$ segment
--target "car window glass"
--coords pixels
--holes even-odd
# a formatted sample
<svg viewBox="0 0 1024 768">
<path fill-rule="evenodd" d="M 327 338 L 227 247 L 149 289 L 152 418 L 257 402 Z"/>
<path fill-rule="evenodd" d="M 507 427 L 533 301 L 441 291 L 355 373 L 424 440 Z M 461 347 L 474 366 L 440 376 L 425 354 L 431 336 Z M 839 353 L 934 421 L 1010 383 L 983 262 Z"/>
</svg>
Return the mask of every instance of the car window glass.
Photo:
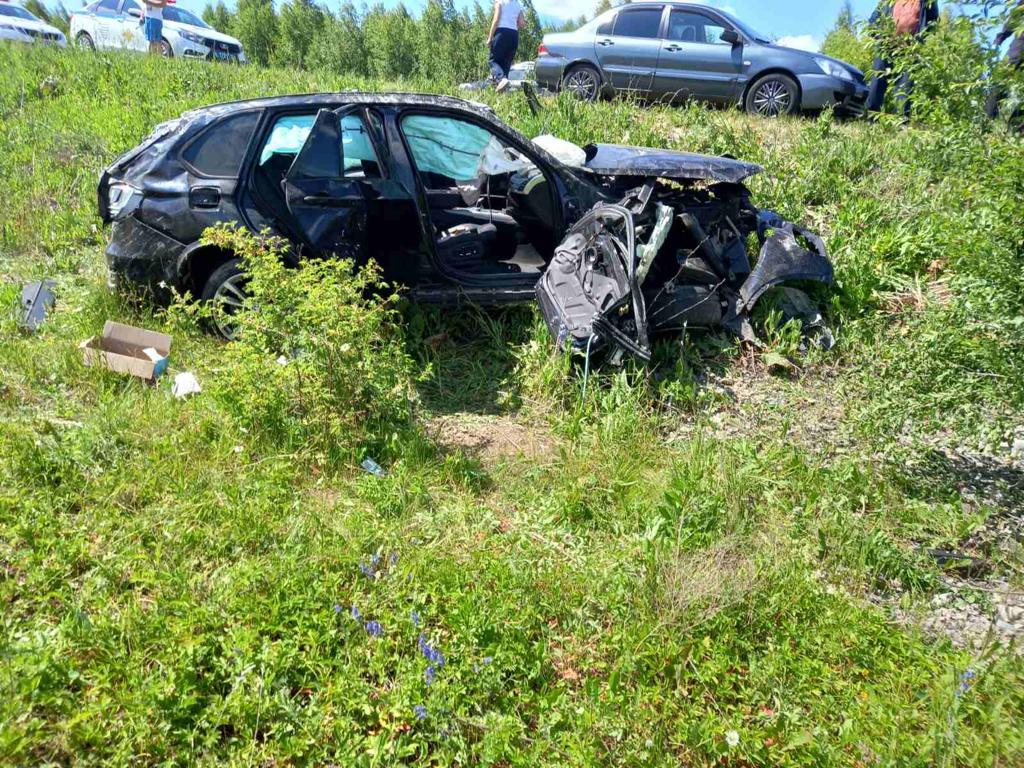
<svg viewBox="0 0 1024 768">
<path fill-rule="evenodd" d="M 120 0 L 101 0 L 97 10 L 102 13 L 109 14 L 115 13 L 117 12 Z"/>
<path fill-rule="evenodd" d="M 379 161 L 368 130 L 362 118 L 358 115 L 350 114 L 342 117 L 341 121 L 342 143 L 343 175 L 347 178 L 380 178 L 381 174 Z"/>
<path fill-rule="evenodd" d="M 279 118 L 274 124 L 269 135 L 262 148 L 260 154 L 259 165 L 265 165 L 274 154 L 297 154 L 305 142 L 311 130 L 316 118 L 316 114 L 292 115 Z"/>
<path fill-rule="evenodd" d="M 140 3 L 134 2 L 134 0 L 126 0 L 122 8 L 122 13 L 127 14 L 132 7 L 141 13 L 143 12 L 142 4 Z"/>
<path fill-rule="evenodd" d="M 38 20 L 35 16 L 26 10 L 18 6 L 6 5 L 0 5 L 0 16 L 7 16 L 29 20 Z"/>
<path fill-rule="evenodd" d="M 617 16 L 614 27 L 614 35 L 619 36 L 646 38 L 657 38 L 659 34 L 660 22 L 662 14 L 662 6 L 651 8 L 634 9 L 621 11 Z"/>
<path fill-rule="evenodd" d="M 667 34 L 667 39 L 678 42 L 721 44 L 727 44 L 720 39 L 725 27 L 704 14 L 683 10 L 671 10 Z"/>
<path fill-rule="evenodd" d="M 233 177 L 238 175 L 243 158 L 250 142 L 259 117 L 259 112 L 245 112 L 226 118 L 207 129 L 187 145 L 182 154 L 182 158 L 194 169 L 203 175 L 215 177 Z"/>
<path fill-rule="evenodd" d="M 435 181 L 462 183 L 488 176 L 512 172 L 535 167 L 531 161 L 513 148 L 507 146 L 487 129 L 459 119 L 425 115 L 413 115 L 403 119 L 402 128 L 417 171 L 421 176 L 428 175 Z M 436 188 L 435 182 L 427 185 Z"/>
</svg>

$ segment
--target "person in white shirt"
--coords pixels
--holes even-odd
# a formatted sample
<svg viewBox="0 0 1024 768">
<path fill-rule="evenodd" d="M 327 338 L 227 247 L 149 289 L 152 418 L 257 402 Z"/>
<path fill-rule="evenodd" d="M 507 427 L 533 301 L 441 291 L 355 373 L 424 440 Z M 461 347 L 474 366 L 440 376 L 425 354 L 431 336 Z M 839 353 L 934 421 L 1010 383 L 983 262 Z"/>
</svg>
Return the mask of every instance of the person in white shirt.
<svg viewBox="0 0 1024 768">
<path fill-rule="evenodd" d="M 144 29 L 146 40 L 148 41 L 150 53 L 162 54 L 162 31 L 163 9 L 167 4 L 166 0 L 145 0 L 146 12 L 145 10 Z"/>
<path fill-rule="evenodd" d="M 496 84 L 496 91 L 503 91 L 509 87 L 508 75 L 516 55 L 519 41 L 519 29 L 525 27 L 525 19 L 519 0 L 495 0 L 492 23 L 487 41 L 490 51 L 489 65 L 493 82 Z"/>
</svg>

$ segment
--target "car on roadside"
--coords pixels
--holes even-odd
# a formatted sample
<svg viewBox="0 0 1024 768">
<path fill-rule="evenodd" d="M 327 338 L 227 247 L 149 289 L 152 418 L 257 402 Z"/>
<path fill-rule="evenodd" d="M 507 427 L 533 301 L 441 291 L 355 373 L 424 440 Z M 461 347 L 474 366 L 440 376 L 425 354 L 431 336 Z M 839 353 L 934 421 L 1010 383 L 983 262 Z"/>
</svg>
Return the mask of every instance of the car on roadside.
<svg viewBox="0 0 1024 768">
<path fill-rule="evenodd" d="M 0 40 L 7 40 L 16 42 L 33 43 L 39 42 L 64 47 L 67 43 L 66 36 L 57 28 L 40 19 L 25 8 L 7 0 L 0 0 Z"/>
<path fill-rule="evenodd" d="M 71 14 L 70 25 L 70 37 L 78 47 L 94 50 L 122 49 L 147 53 L 148 45 L 143 29 L 144 5 L 140 0 L 94 0 L 82 9 Z M 163 37 L 161 41 L 161 51 L 164 56 L 190 59 L 222 61 L 241 64 L 246 61 L 242 45 L 237 39 L 216 30 L 191 11 L 168 3 L 163 10 Z"/>
<path fill-rule="evenodd" d="M 217 329 L 231 338 L 230 314 L 246 301 L 246 275 L 239 257 L 203 242 L 205 229 L 232 222 L 256 233 L 267 231 L 290 242 L 288 262 L 342 256 L 360 263 L 375 259 L 389 284 L 402 287 L 412 301 L 453 305 L 467 300 L 485 306 L 536 299 L 559 345 L 577 350 L 609 347 L 644 358 L 650 355 L 650 333 L 686 327 L 723 327 L 749 339 L 749 313 L 768 288 L 794 279 L 832 281 L 832 270 L 821 238 L 754 206 L 743 182 L 761 168 L 732 158 L 596 143 L 583 148 L 549 135 L 530 140 L 504 123 L 486 106 L 446 96 L 349 92 L 263 98 L 199 108 L 161 125 L 138 146 L 114 161 L 100 176 L 97 201 L 101 220 L 112 225 L 106 259 L 113 287 L 152 289 L 157 294 L 168 287 L 220 305 L 226 311 Z M 755 239 L 762 245 L 755 261 L 747 246 Z"/>
<path fill-rule="evenodd" d="M 777 45 L 730 13 L 710 5 L 644 0 L 614 7 L 573 32 L 545 35 L 539 48 L 535 71 L 538 84 L 552 90 L 565 90 L 587 101 L 619 93 L 631 93 L 643 98 L 677 102 L 692 99 L 723 105 L 738 105 L 751 113 L 772 116 L 833 108 L 840 114 L 863 116 L 868 92 L 863 73 L 852 65 L 827 56 Z"/>
</svg>

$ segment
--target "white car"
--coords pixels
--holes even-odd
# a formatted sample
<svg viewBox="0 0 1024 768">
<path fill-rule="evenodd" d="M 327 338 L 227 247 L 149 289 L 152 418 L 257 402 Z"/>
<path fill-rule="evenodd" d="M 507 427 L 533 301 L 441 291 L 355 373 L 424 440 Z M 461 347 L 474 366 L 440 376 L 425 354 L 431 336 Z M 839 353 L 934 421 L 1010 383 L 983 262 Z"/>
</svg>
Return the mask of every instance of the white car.
<svg viewBox="0 0 1024 768">
<path fill-rule="evenodd" d="M 41 42 L 61 46 L 66 46 L 67 42 L 65 35 L 57 28 L 41 20 L 23 7 L 4 0 L 0 0 L 0 40 L 8 40 L 27 43 Z"/>
<path fill-rule="evenodd" d="M 148 47 L 143 28 L 144 6 L 141 0 L 95 0 L 82 9 L 72 14 L 70 21 L 70 36 L 78 46 L 90 49 L 123 49 L 147 52 Z M 215 30 L 194 13 L 174 5 L 166 5 L 163 10 L 163 37 L 161 45 L 163 56 L 226 61 L 244 64 L 245 58 L 241 43 L 236 39 Z"/>
</svg>

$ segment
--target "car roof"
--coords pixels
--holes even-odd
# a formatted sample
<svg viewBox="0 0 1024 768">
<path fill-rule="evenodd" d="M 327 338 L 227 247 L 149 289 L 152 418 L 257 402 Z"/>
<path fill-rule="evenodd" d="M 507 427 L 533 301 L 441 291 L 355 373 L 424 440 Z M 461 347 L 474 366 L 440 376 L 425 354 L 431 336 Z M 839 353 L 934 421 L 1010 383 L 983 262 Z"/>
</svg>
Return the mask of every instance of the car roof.
<svg viewBox="0 0 1024 768">
<path fill-rule="evenodd" d="M 296 94 L 273 96 L 215 104 L 192 110 L 193 113 L 201 112 L 222 114 L 244 109 L 288 108 L 319 105 L 338 106 L 418 106 L 439 107 L 472 113 L 496 121 L 496 115 L 490 107 L 480 103 L 445 95 L 415 93 L 346 91 L 337 92 Z"/>
</svg>

